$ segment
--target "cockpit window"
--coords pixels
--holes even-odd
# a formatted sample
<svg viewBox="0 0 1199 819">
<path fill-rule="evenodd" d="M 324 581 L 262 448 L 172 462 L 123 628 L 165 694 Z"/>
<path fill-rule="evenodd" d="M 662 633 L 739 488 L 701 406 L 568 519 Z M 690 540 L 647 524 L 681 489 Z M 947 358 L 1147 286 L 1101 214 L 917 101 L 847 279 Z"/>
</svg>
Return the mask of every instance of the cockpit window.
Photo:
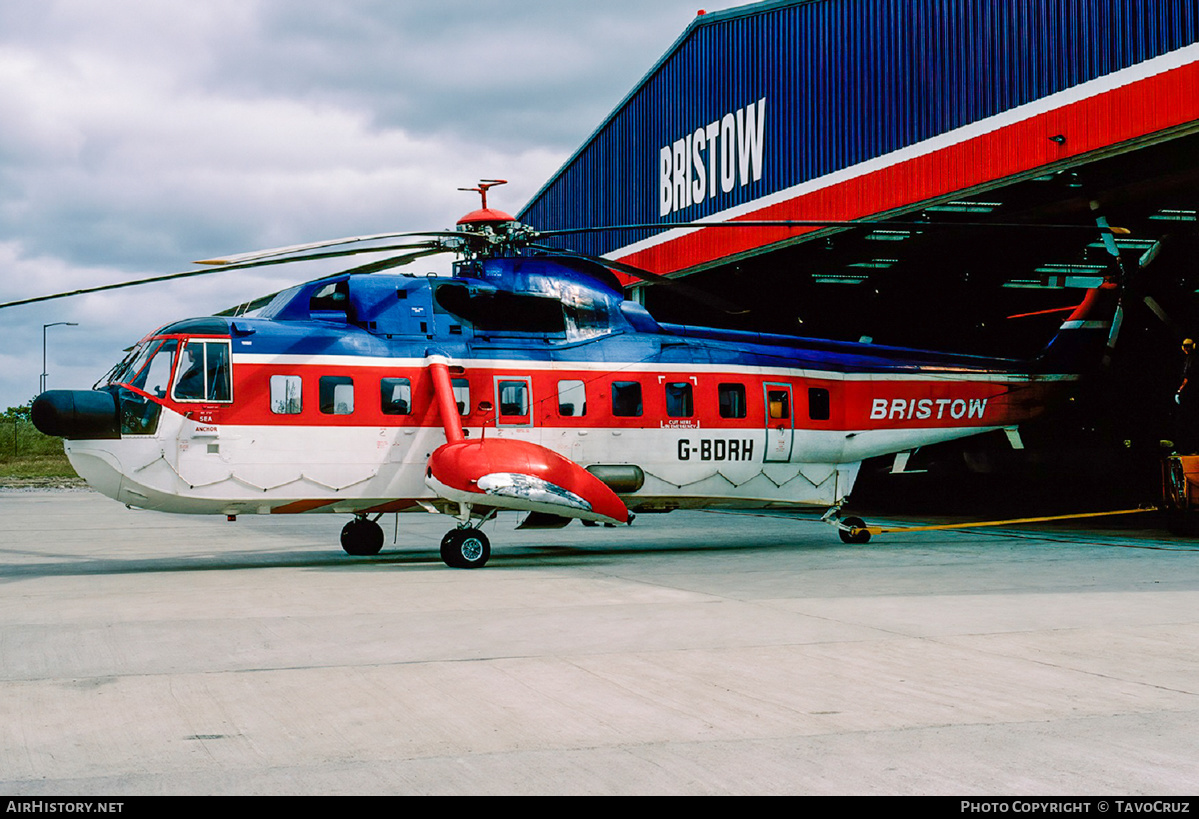
<svg viewBox="0 0 1199 819">
<path fill-rule="evenodd" d="M 154 353 L 148 364 L 137 375 L 131 384 L 158 398 L 164 398 L 167 394 L 177 342 L 172 339 L 162 343 Z"/>
<path fill-rule="evenodd" d="M 118 401 L 122 435 L 151 435 L 155 433 L 161 412 L 161 405 L 145 397 L 165 398 L 179 341 L 172 339 L 163 341 L 155 339 L 139 345 L 103 379 L 104 387 L 113 393 Z"/>
<path fill-rule="evenodd" d="M 184 347 L 178 367 L 172 396 L 179 401 L 211 401 L 226 402 L 231 400 L 230 346 L 228 341 L 189 340 Z"/>
<path fill-rule="evenodd" d="M 144 342 L 129 349 L 124 359 L 116 365 L 110 371 L 96 386 L 123 383 L 129 383 L 144 366 L 162 343 L 156 340 Z"/>
<path fill-rule="evenodd" d="M 142 395 L 124 387 L 115 388 L 115 393 L 118 400 L 122 435 L 151 435 L 155 433 L 158 425 L 162 407 L 159 403 L 149 400 Z"/>
<path fill-rule="evenodd" d="M 176 340 L 159 341 L 155 340 L 140 346 L 126 360 L 126 364 L 114 371 L 109 383 L 124 383 L 160 398 L 165 397 L 171 374 L 173 359 L 177 344 Z"/>
<path fill-rule="evenodd" d="M 169 384 L 174 355 L 178 341 L 172 340 L 163 341 L 155 339 L 138 345 L 93 388 L 96 389 L 110 385 L 127 384 L 157 397 L 164 397 Z"/>
</svg>

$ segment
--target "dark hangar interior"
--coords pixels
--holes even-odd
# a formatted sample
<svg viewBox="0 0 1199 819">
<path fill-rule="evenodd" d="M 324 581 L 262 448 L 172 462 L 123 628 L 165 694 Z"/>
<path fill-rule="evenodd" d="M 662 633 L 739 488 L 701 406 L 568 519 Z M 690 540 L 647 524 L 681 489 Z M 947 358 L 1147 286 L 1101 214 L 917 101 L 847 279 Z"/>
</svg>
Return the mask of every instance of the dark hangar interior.
<svg viewBox="0 0 1199 819">
<path fill-rule="evenodd" d="M 1034 357 L 1055 333 L 1069 307 L 1080 303 L 1084 290 L 1063 285 L 1066 277 L 1085 281 L 1117 273 L 1100 236 L 1030 228 L 953 227 L 961 223 L 1087 224 L 1098 213 L 1130 234 L 1116 239 L 1127 285 L 1122 301 L 1123 319 L 1110 363 L 1097 362 L 1074 401 L 1021 430 L 1027 449 L 1014 452 L 999 432 L 937 446 L 914 456 L 912 469 L 929 469 L 929 474 L 889 477 L 889 458 L 865 468 L 857 497 L 902 494 L 906 509 L 925 487 L 953 484 L 940 498 L 989 506 L 1008 486 L 1037 493 L 1048 509 L 1071 505 L 1151 502 L 1157 487 L 1162 441 L 1178 438 L 1173 396 L 1181 376 L 1181 339 L 1199 335 L 1199 162 L 1199 135 L 1190 135 L 1038 177 L 1009 183 L 891 217 L 898 222 L 927 222 L 929 226 L 827 230 L 803 242 L 711 267 L 687 277 L 689 283 L 748 310 L 731 316 L 660 287 L 646 287 L 645 304 L 661 320 L 847 340 L 867 338 L 878 344 L 1017 358 Z M 965 494 L 957 479 L 971 475 Z"/>
<path fill-rule="evenodd" d="M 752 190 L 723 212 L 718 201 L 663 217 L 652 201 L 654 167 L 646 171 L 644 203 L 606 190 L 605 173 L 636 189 L 637 176 L 626 168 L 639 153 L 651 166 L 660 145 L 759 94 L 770 101 L 765 154 L 771 219 L 857 218 L 901 224 L 818 228 L 728 255 L 645 266 L 726 300 L 747 312 L 730 315 L 662 286 L 631 286 L 659 320 L 1013 358 L 1036 356 L 1089 285 L 1106 276 L 1121 280 L 1123 317 L 1110 362 L 1097 362 L 1074 400 L 1021 430 L 1026 449 L 1013 451 L 1000 431 L 915 453 L 908 467 L 925 472 L 890 476 L 891 461 L 867 464 L 854 499 L 869 503 L 901 498 L 905 509 L 939 510 L 956 500 L 960 511 L 991 510 L 1005 497 L 1015 509 L 1074 510 L 1154 501 L 1164 440 L 1180 438 L 1173 396 L 1181 376 L 1181 339 L 1199 336 L 1199 108 L 1177 105 L 1177 93 L 1199 98 L 1199 5 L 1101 0 L 1086 4 L 1003 3 L 974 0 L 957 4 L 808 0 L 764 3 L 698 17 L 640 84 L 517 218 L 542 228 L 716 219 L 723 213 L 755 219 Z M 822 213 L 799 198 L 779 206 L 778 190 L 819 184 L 822 173 L 834 173 L 963 128 L 1021 117 L 1022 105 L 1049 109 L 1043 121 L 998 145 L 1001 170 L 924 181 L 911 196 L 860 202 L 836 214 Z M 925 97 L 955 78 L 973 83 L 959 109 L 933 121 L 924 110 L 908 114 L 923 125 L 863 142 L 855 135 L 854 99 L 867 117 L 943 102 Z M 843 123 L 823 126 L 832 159 L 811 171 L 781 154 L 814 152 L 803 123 L 775 126 L 778 119 L 811 116 L 812 106 L 791 96 L 807 70 L 820 75 L 821 111 L 844 105 Z M 667 90 L 692 91 L 687 67 L 706 56 L 729 70 L 727 100 L 698 99 L 654 110 Z M 1071 117 L 1068 107 L 1088 89 L 1122 72 L 1140 80 L 1115 82 L 1100 112 Z M 901 44 L 922 26 L 949 45 L 926 60 Z M 623 254 L 633 243 L 619 237 L 585 247 L 635 264 L 647 257 Z M 1117 236 L 1118 262 L 1106 248 L 1096 220 L 1127 231 Z M 824 48 L 823 65 L 848 65 L 840 76 L 812 68 L 812 49 Z M 914 72 L 905 84 L 881 79 L 880 59 L 894 72 Z M 853 48 L 856 43 L 881 42 L 874 56 Z M 796 167 L 770 180 L 771 163 Z M 784 80 L 764 80 L 776 64 Z M 1045 225 L 1077 225 L 1079 230 L 1038 228 Z"/>
</svg>

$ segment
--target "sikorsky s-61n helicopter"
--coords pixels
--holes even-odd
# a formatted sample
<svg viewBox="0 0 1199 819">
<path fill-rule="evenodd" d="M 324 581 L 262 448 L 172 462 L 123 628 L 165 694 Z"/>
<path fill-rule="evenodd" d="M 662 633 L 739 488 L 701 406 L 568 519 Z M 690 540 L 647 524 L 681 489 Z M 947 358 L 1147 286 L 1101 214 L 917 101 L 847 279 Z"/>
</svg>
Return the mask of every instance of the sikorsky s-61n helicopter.
<svg viewBox="0 0 1199 819">
<path fill-rule="evenodd" d="M 1037 415 L 1103 349 L 1116 300 L 1115 284 L 1091 290 L 1038 358 L 1020 361 L 659 323 L 641 305 L 625 299 L 613 269 L 652 280 L 661 278 L 619 263 L 545 247 L 542 234 L 487 206 L 484 180 L 482 208 L 461 218 L 455 231 L 353 237 L 205 261 L 229 270 L 382 250 L 400 254 L 278 292 L 251 318 L 239 311 L 171 323 L 149 334 L 90 391 L 46 391 L 33 404 L 34 423 L 45 433 L 62 436 L 72 465 L 96 490 L 132 507 L 183 513 L 234 515 L 332 512 L 353 515 L 341 533 L 342 547 L 353 556 L 377 554 L 385 540 L 377 517 L 389 512 L 434 511 L 458 518 L 440 546 L 449 567 L 482 568 L 491 552 L 481 524 L 502 509 L 527 513 L 523 527 L 633 522 L 634 514 L 688 508 L 821 507 L 848 543 L 869 539 L 860 519 L 839 517 L 864 459 L 999 429 L 1011 430 Z M 440 251 L 459 254 L 451 276 L 416 276 L 386 271 Z"/>
</svg>

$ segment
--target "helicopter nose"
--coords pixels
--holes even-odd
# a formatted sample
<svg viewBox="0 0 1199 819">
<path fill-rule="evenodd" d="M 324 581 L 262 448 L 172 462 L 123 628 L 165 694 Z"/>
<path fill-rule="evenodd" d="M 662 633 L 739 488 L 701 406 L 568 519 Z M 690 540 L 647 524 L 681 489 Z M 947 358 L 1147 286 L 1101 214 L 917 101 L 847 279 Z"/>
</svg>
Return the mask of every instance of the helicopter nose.
<svg viewBox="0 0 1199 819">
<path fill-rule="evenodd" d="M 35 427 L 44 434 L 75 440 L 120 439 L 120 424 L 115 397 L 109 392 L 78 390 L 50 390 L 38 396 L 31 406 L 31 419 Z"/>
</svg>

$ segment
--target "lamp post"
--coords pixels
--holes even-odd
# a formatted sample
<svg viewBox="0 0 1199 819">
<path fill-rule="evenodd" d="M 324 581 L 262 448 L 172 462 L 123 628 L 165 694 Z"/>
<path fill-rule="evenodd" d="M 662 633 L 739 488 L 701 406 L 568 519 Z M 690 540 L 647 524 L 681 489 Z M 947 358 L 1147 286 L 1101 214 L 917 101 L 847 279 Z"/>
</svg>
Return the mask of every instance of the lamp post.
<svg viewBox="0 0 1199 819">
<path fill-rule="evenodd" d="M 47 328 L 54 326 L 79 326 L 74 322 L 56 322 L 43 325 L 43 370 L 40 376 L 39 390 L 39 394 L 45 392 L 47 379 L 48 375 L 47 370 L 47 359 L 46 352 L 47 348 L 46 341 L 46 334 Z"/>
</svg>

